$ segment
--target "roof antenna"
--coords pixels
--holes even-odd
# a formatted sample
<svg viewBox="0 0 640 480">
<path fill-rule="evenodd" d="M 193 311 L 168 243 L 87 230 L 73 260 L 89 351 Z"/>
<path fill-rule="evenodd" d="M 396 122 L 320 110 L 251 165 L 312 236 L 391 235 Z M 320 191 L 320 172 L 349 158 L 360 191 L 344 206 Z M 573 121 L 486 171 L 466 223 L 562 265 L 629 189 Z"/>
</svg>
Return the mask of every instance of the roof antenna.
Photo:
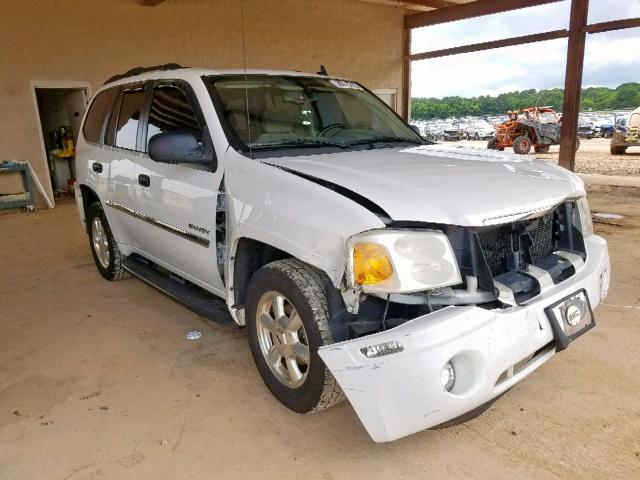
<svg viewBox="0 0 640 480">
<path fill-rule="evenodd" d="M 245 86 L 245 93 L 246 111 L 247 123 L 249 151 L 250 157 L 252 157 L 252 149 L 250 114 L 249 103 L 248 86 L 247 71 L 246 58 L 245 35 L 244 8 L 243 9 L 244 0 L 240 0 L 241 24 L 242 45 L 243 61 L 244 74 Z"/>
<path fill-rule="evenodd" d="M 324 65 L 321 65 L 320 67 L 320 71 L 316 73 L 320 74 L 318 75 L 328 76 L 327 70 L 326 69 Z"/>
</svg>

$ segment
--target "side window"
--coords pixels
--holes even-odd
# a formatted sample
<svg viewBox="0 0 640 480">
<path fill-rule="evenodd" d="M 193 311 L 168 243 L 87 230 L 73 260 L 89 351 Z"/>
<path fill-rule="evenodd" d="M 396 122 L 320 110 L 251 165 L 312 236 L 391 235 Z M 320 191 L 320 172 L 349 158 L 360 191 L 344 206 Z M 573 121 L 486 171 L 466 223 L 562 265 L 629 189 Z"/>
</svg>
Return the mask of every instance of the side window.
<svg viewBox="0 0 640 480">
<path fill-rule="evenodd" d="M 95 143 L 102 143 L 103 139 L 102 135 L 105 122 L 108 117 L 119 92 L 119 88 L 112 88 L 98 94 L 91 104 L 83 126 L 83 133 L 86 140 Z"/>
<path fill-rule="evenodd" d="M 123 92 L 123 99 L 117 119 L 115 131 L 115 138 L 114 145 L 118 147 L 134 150 L 136 149 L 136 143 L 138 127 L 144 102 L 145 92 L 143 87 L 137 89 L 127 90 Z"/>
<path fill-rule="evenodd" d="M 184 92 L 175 86 L 167 85 L 162 85 L 155 88 L 149 114 L 146 144 L 148 150 L 149 140 L 155 135 L 162 133 L 174 131 L 190 131 L 194 132 L 199 140 L 202 140 L 203 130 L 197 118 L 190 102 Z"/>
</svg>

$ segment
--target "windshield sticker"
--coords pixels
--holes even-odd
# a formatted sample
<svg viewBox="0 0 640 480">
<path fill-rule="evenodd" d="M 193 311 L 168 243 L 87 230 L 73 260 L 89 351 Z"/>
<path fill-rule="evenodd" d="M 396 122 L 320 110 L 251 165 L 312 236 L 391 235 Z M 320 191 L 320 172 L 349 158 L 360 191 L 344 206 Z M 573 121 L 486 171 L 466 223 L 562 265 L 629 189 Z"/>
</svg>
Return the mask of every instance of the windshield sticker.
<svg viewBox="0 0 640 480">
<path fill-rule="evenodd" d="M 357 83 L 350 81 L 342 80 L 330 79 L 330 82 L 335 86 L 339 88 L 363 90 L 361 86 L 360 87 Z"/>
</svg>

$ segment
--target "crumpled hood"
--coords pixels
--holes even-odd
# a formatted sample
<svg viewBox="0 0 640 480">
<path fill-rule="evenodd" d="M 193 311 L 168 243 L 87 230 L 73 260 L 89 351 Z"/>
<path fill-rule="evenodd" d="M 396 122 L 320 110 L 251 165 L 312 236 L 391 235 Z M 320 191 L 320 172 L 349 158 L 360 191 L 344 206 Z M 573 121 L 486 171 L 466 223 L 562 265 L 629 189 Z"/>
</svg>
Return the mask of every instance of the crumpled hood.
<svg viewBox="0 0 640 480">
<path fill-rule="evenodd" d="M 352 191 L 378 205 L 395 221 L 418 221 L 470 226 L 478 226 L 508 222 L 554 206 L 566 199 L 585 195 L 584 184 L 577 176 L 562 168 L 536 159 L 534 157 L 453 145 L 426 145 L 407 148 L 381 149 L 295 157 L 269 158 L 266 163 L 282 167 L 338 185 Z"/>
</svg>

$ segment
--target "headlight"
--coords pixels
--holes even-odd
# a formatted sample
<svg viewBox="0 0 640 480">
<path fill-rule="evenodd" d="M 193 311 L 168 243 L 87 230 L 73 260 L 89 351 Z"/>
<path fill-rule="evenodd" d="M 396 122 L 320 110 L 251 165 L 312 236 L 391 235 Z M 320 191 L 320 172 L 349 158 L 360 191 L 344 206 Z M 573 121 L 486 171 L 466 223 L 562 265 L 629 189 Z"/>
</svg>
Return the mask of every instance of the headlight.
<svg viewBox="0 0 640 480">
<path fill-rule="evenodd" d="M 579 212 L 581 221 L 581 226 L 583 238 L 594 234 L 593 229 L 592 216 L 591 212 L 586 196 L 580 198 L 577 202 Z"/>
<path fill-rule="evenodd" d="M 347 243 L 347 277 L 350 288 L 361 288 L 365 291 L 388 293 L 413 292 L 453 285 L 461 283 L 461 275 L 452 249 L 448 239 L 443 233 L 435 231 L 374 230 L 351 237 Z"/>
</svg>

